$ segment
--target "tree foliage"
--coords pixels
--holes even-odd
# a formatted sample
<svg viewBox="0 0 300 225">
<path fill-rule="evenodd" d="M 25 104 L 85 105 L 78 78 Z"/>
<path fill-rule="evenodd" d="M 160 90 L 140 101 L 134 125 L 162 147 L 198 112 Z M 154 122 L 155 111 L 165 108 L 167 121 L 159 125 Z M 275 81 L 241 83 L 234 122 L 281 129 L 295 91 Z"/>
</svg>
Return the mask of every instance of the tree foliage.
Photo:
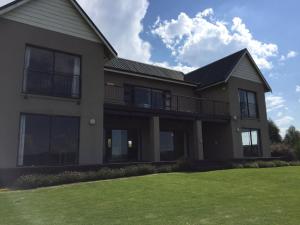
<svg viewBox="0 0 300 225">
<path fill-rule="evenodd" d="M 294 126 L 290 126 L 289 129 L 288 129 L 284 139 L 284 143 L 288 144 L 289 146 L 294 147 L 299 144 L 300 138 L 300 133 Z"/>
<path fill-rule="evenodd" d="M 276 124 L 271 120 L 268 121 L 269 131 L 269 137 L 272 144 L 276 143 L 280 143 L 282 142 L 282 138 L 280 134 L 280 130 Z"/>
</svg>

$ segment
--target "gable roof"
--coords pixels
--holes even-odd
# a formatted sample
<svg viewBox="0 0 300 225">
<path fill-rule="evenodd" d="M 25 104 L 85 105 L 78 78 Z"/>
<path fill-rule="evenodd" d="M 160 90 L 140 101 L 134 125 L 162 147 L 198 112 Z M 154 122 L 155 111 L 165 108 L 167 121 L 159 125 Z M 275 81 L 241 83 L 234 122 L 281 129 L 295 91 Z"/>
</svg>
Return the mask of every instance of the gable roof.
<svg viewBox="0 0 300 225">
<path fill-rule="evenodd" d="M 106 63 L 105 66 L 106 69 L 110 69 L 119 71 L 135 73 L 140 74 L 157 77 L 161 77 L 169 79 L 184 81 L 184 75 L 182 72 L 165 68 L 153 65 L 143 63 L 130 60 L 121 58 L 114 58 Z"/>
<path fill-rule="evenodd" d="M 97 36 L 101 41 L 104 45 L 108 51 L 110 58 L 115 57 L 117 57 L 117 53 L 116 51 L 108 41 L 97 27 L 85 12 L 77 2 L 76 0 L 69 0 L 85 21 Z M 1 7 L 0 8 L 0 16 L 9 12 L 31 1 L 32 0 L 15 0 Z"/>
<path fill-rule="evenodd" d="M 239 63 L 243 56 L 248 55 L 251 62 L 264 84 L 267 91 L 271 91 L 272 90 L 259 69 L 247 49 L 243 49 L 239 51 L 223 58 L 205 66 L 191 72 L 185 75 L 185 80 L 197 83 L 199 89 L 203 89 L 223 83 L 226 83 L 229 79 L 234 69 Z"/>
</svg>

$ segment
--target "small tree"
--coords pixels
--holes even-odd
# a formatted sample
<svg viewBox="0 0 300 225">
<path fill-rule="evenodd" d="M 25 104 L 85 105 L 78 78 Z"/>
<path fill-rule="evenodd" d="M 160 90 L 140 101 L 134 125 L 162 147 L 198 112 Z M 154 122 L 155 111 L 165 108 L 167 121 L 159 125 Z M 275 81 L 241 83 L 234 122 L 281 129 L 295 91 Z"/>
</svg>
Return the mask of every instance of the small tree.
<svg viewBox="0 0 300 225">
<path fill-rule="evenodd" d="M 276 124 L 271 120 L 268 120 L 269 132 L 269 137 L 272 144 L 276 143 L 280 143 L 282 142 L 282 138 L 280 134 L 280 130 Z"/>
<path fill-rule="evenodd" d="M 288 129 L 284 139 L 284 142 L 290 146 L 293 147 L 298 144 L 299 141 L 300 143 L 300 133 L 294 126 L 290 126 L 289 129 Z"/>
</svg>

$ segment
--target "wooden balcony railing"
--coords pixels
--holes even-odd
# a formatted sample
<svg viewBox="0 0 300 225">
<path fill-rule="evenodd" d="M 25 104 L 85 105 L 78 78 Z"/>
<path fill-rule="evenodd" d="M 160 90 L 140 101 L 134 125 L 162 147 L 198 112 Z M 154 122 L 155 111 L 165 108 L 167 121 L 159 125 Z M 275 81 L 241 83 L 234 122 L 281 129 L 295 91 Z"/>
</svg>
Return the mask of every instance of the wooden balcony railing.
<svg viewBox="0 0 300 225">
<path fill-rule="evenodd" d="M 177 112 L 181 112 L 197 114 L 213 116 L 229 116 L 229 110 L 228 103 L 226 102 L 207 99 L 176 95 L 171 95 L 171 102 L 170 106 L 153 107 L 154 104 L 146 104 L 143 106 L 125 102 L 124 93 L 124 87 L 113 85 L 105 85 L 105 103 L 109 104 L 120 105 L 136 108 L 142 108 L 156 110 L 161 110 Z"/>
</svg>

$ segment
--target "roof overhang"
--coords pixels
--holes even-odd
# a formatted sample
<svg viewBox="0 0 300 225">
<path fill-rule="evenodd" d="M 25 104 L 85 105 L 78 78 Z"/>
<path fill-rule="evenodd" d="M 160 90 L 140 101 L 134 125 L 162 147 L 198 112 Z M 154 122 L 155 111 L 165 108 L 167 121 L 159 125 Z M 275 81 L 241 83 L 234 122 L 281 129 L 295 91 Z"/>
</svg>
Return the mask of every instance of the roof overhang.
<svg viewBox="0 0 300 225">
<path fill-rule="evenodd" d="M 116 55 L 118 55 L 116 51 L 97 27 L 94 23 L 77 2 L 76 0 L 69 0 L 72 4 L 77 10 L 83 18 L 96 34 L 104 45 L 105 47 L 108 51 L 109 58 L 113 58 L 118 56 Z M 27 3 L 31 1 L 32 0 L 15 0 L 1 7 L 0 8 L 0 16 L 6 13 Z"/>
<path fill-rule="evenodd" d="M 183 85 L 192 87 L 196 88 L 197 86 L 196 84 L 184 81 L 173 79 L 161 77 L 156 76 L 152 75 L 149 75 L 136 73 L 124 71 L 119 70 L 110 68 L 104 67 L 104 71 L 116 73 L 125 75 L 130 76 L 144 78 L 148 79 L 153 80 L 161 81 L 170 83 Z"/>
</svg>

